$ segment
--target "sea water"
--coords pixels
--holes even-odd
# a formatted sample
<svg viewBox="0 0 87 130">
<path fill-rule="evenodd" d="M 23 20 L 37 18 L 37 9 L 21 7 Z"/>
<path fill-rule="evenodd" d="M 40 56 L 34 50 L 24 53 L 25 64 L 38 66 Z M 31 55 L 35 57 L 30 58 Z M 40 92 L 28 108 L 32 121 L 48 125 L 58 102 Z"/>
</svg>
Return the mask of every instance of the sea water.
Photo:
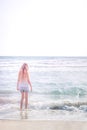
<svg viewBox="0 0 87 130">
<path fill-rule="evenodd" d="M 46 57 L 42 56 L 42 57 L 38 56 L 32 57 L 19 57 L 21 56 L 17 57 L 10 56 L 12 57 L 5 56 L 1 56 L 0 59 L 0 119 L 29 120 L 57 120 L 55 119 L 62 120 L 87 120 L 87 57 Z M 29 109 L 25 110 L 24 106 L 22 111 L 20 111 L 20 103 L 21 93 L 16 89 L 17 85 L 17 83 L 18 73 L 20 68 L 23 63 L 27 63 L 29 67 L 29 74 L 33 89 L 32 92 L 29 92 L 29 101 L 28 108 Z"/>
</svg>

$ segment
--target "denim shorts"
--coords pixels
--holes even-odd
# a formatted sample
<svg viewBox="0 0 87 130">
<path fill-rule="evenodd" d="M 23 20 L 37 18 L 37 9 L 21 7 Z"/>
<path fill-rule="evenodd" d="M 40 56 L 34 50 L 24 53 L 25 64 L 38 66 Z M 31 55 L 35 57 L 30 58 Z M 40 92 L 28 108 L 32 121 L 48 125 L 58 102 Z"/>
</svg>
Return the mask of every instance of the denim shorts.
<svg viewBox="0 0 87 130">
<path fill-rule="evenodd" d="M 29 92 L 29 86 L 27 82 L 23 82 L 19 84 L 19 88 L 20 92 Z"/>
</svg>

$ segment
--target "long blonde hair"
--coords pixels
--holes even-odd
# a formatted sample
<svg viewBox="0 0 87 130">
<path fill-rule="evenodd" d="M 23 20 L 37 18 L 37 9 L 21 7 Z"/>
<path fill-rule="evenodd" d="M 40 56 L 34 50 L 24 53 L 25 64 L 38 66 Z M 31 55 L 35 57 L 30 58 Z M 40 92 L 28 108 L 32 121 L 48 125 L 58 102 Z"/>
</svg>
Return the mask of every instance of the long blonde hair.
<svg viewBox="0 0 87 130">
<path fill-rule="evenodd" d="M 26 74 L 28 74 L 28 66 L 25 62 L 22 66 L 22 70 L 21 68 L 22 72 L 22 78 L 23 78 L 25 73 L 24 72 L 26 69 Z"/>
</svg>

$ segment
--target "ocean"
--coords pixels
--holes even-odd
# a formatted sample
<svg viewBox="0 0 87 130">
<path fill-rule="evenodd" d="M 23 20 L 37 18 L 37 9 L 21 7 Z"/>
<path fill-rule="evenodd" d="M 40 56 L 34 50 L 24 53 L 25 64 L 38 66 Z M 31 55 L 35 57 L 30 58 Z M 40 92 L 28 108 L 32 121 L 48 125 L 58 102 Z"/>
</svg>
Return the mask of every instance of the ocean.
<svg viewBox="0 0 87 130">
<path fill-rule="evenodd" d="M 87 121 L 87 57 L 61 57 L 35 56 L 31 57 L 25 56 L 0 56 L 0 119 L 19 120 L 76 120 Z M 33 89 L 32 92 L 29 92 L 29 101 L 28 108 L 26 111 L 23 107 L 23 109 L 24 110 L 20 111 L 20 100 L 21 96 L 20 92 L 16 90 L 18 74 L 20 68 L 23 63 L 27 63 L 29 67 L 29 74 Z"/>
</svg>

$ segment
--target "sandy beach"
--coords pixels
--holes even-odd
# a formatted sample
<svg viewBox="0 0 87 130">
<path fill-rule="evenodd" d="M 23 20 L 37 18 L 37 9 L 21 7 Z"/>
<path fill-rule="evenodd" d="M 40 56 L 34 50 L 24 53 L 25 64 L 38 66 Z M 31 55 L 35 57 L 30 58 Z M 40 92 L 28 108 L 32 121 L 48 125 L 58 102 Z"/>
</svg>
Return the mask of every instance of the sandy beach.
<svg viewBox="0 0 87 130">
<path fill-rule="evenodd" d="M 25 121 L 21 120 L 23 121 L 9 120 L 0 120 L 0 129 L 3 130 L 25 130 L 23 129 L 30 130 L 87 130 L 87 121 L 64 121 L 54 120 L 56 121 L 52 120 L 47 120 L 41 121 L 37 120 L 27 121 L 23 120 Z"/>
</svg>

